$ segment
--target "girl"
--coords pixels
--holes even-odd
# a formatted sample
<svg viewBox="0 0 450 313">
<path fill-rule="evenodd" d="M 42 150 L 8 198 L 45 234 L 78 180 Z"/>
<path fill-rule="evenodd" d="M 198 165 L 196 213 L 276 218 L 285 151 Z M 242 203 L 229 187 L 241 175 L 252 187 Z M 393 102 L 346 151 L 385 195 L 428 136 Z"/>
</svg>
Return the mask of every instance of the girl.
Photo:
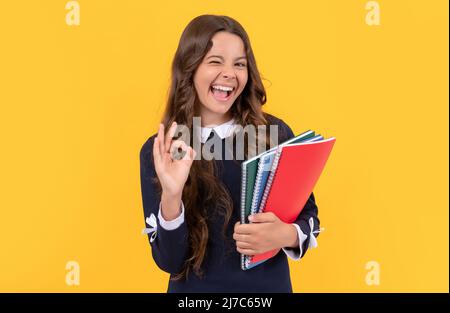
<svg viewBox="0 0 450 313">
<path fill-rule="evenodd" d="M 147 230 L 153 257 L 158 267 L 170 274 L 168 292 L 292 292 L 287 256 L 298 261 L 305 253 L 308 247 L 316 247 L 315 234 L 319 228 L 318 210 L 312 193 L 296 222 L 290 224 L 284 223 L 271 213 L 254 214 L 250 224 L 240 224 L 240 202 L 241 160 L 205 160 L 192 148 L 194 137 L 186 141 L 173 139 L 178 125 L 183 125 L 193 133 L 198 130 L 202 149 L 207 141 L 214 138 L 224 144 L 226 138 L 235 140 L 237 126 L 254 125 L 277 125 L 280 143 L 294 136 L 292 129 L 281 120 L 262 111 L 262 106 L 266 101 L 266 95 L 247 33 L 238 22 L 228 16 L 202 15 L 193 19 L 183 32 L 172 65 L 172 78 L 166 110 L 158 131 L 145 142 L 140 152 L 141 184 L 144 213 L 147 222 L 151 227 Z M 253 255 L 274 249 L 284 250 L 267 261 L 249 270 L 243 271 L 240 266 L 240 254 Z M 186 153 L 182 158 L 173 158 L 173 152 L 180 149 Z M 200 117 L 201 125 L 196 127 L 193 122 L 193 117 Z M 248 157 L 249 141 L 246 137 L 245 156 Z M 272 146 L 269 135 L 266 135 L 267 149 Z"/>
</svg>

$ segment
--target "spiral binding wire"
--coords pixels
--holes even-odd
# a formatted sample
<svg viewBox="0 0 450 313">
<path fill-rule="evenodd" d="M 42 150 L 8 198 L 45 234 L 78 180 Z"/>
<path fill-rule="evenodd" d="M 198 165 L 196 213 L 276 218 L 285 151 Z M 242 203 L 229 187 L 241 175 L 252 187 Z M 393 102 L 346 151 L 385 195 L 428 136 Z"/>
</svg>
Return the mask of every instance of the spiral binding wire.
<svg viewBox="0 0 450 313">
<path fill-rule="evenodd" d="M 247 169 L 245 163 L 242 163 L 242 167 L 241 186 L 241 224 L 245 223 L 245 207 L 246 189 Z M 241 268 L 246 271 L 245 262 L 245 255 L 241 253 Z"/>
<path fill-rule="evenodd" d="M 256 191 L 258 191 L 260 188 L 262 176 L 262 171 L 264 167 L 264 157 L 260 159 L 258 166 L 257 175 L 255 183 L 254 191 Z M 251 210 L 250 214 L 251 214 L 255 213 L 254 208 L 257 209 L 256 207 L 257 205 L 258 197 L 256 192 L 254 192 L 253 198 L 252 199 Z"/>
</svg>

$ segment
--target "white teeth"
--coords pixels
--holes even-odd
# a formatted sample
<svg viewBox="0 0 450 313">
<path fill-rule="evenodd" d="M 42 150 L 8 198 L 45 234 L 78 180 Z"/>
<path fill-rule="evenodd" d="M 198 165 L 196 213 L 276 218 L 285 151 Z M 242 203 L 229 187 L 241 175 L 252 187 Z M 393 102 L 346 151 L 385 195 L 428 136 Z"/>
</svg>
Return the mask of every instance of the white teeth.
<svg viewBox="0 0 450 313">
<path fill-rule="evenodd" d="M 217 85 L 213 85 L 215 86 L 212 86 L 212 88 L 224 91 L 230 91 L 234 90 L 234 87 L 229 87 Z"/>
</svg>

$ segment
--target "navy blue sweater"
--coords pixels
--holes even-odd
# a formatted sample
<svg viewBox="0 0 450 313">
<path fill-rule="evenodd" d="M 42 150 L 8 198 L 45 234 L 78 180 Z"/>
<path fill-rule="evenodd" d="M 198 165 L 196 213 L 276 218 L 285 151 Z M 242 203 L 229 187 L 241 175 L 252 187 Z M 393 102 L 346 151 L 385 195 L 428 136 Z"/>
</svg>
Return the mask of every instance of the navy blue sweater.
<svg viewBox="0 0 450 313">
<path fill-rule="evenodd" d="M 240 201 L 241 161 L 229 160 L 213 160 L 218 163 L 218 179 L 222 182 L 228 191 L 233 201 L 233 213 L 227 229 L 227 240 L 223 240 L 222 231 L 224 221 L 222 215 L 217 214 L 208 220 L 209 237 L 206 256 L 202 265 L 204 276 L 200 279 L 191 269 L 186 280 L 176 281 L 169 280 L 167 292 L 292 292 L 289 267 L 286 254 L 281 250 L 277 255 L 265 262 L 251 269 L 245 271 L 241 269 L 240 254 L 236 249 L 236 242 L 232 237 L 235 223 L 240 221 Z M 151 233 L 148 235 L 153 258 L 160 269 L 172 275 L 181 272 L 185 260 L 189 257 L 188 234 L 188 228 L 186 220 L 177 229 L 167 230 L 160 226 L 158 217 L 157 220 L 157 234 L 154 241 L 150 242 Z M 150 178 L 156 177 L 153 159 L 153 144 L 156 133 L 143 144 L 140 153 L 140 170 L 144 217 L 148 217 L 153 213 L 157 218 L 160 202 L 160 197 Z M 318 216 L 318 209 L 312 193 L 304 208 L 295 222 L 308 237 L 303 243 L 302 250 L 302 258 L 307 250 L 311 231 L 308 221 L 312 216 L 314 220 L 314 231 L 320 227 Z M 281 120 L 271 115 L 266 114 L 270 124 L 279 126 L 279 143 L 295 136 L 290 127 Z M 223 151 L 225 151 L 225 140 L 223 139 Z M 214 207 L 209 209 L 214 213 Z M 296 248 L 299 254 L 301 249 Z"/>
</svg>

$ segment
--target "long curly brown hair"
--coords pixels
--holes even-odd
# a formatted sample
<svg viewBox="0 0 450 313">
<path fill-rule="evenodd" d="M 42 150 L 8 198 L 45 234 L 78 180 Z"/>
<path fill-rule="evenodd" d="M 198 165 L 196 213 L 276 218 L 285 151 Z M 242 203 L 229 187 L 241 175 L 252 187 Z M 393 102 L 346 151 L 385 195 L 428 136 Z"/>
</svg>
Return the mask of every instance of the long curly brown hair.
<svg viewBox="0 0 450 313">
<path fill-rule="evenodd" d="M 243 127 L 250 124 L 255 126 L 264 125 L 269 129 L 269 123 L 261 108 L 266 102 L 266 94 L 250 43 L 249 37 L 243 27 L 235 20 L 229 17 L 220 15 L 202 15 L 195 18 L 187 25 L 182 34 L 172 63 L 171 74 L 171 83 L 167 103 L 162 122 L 167 130 L 174 121 L 179 125 L 186 125 L 193 134 L 193 118 L 199 110 L 199 101 L 193 81 L 194 74 L 199 65 L 212 46 L 212 38 L 218 31 L 225 31 L 239 36 L 243 41 L 247 59 L 248 80 L 244 89 L 230 109 L 235 122 Z M 233 203 L 229 191 L 217 177 L 217 166 L 214 160 L 199 159 L 193 162 L 188 179 L 183 190 L 182 198 L 186 211 L 185 218 L 189 232 L 189 255 L 181 272 L 172 276 L 170 280 L 178 280 L 187 278 L 189 271 L 193 270 L 199 277 L 204 276 L 201 266 L 207 252 L 208 236 L 209 238 L 207 208 L 213 208 L 224 216 L 223 234 L 224 238 L 233 210 Z M 266 147 L 272 147 L 270 136 L 266 133 Z M 247 157 L 249 140 L 245 136 L 245 157 Z M 162 188 L 156 178 L 156 182 L 160 192 Z M 192 147 L 192 138 L 190 143 Z"/>
</svg>

